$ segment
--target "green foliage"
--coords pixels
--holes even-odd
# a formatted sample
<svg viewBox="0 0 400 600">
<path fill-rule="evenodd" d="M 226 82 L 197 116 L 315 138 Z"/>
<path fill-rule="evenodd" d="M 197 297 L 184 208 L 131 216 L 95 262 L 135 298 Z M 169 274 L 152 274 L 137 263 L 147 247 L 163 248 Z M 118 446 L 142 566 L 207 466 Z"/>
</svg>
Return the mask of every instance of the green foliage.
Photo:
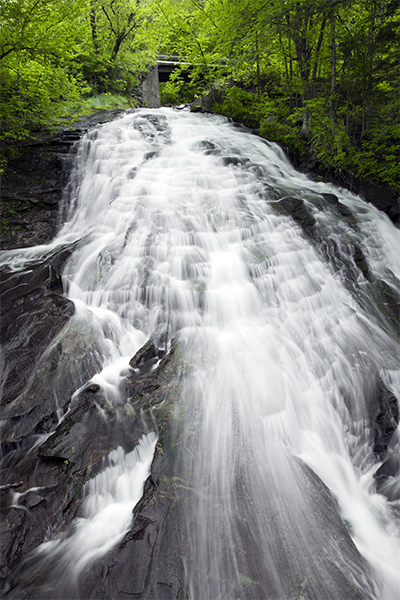
<svg viewBox="0 0 400 600">
<path fill-rule="evenodd" d="M 160 97 L 161 105 L 166 106 L 171 106 L 178 105 L 182 103 L 181 99 L 182 95 L 181 96 L 180 86 L 178 86 L 176 81 L 169 81 L 165 82 L 160 82 Z"/>
<path fill-rule="evenodd" d="M 211 86 L 214 78 L 212 70 L 205 70 L 201 65 L 197 67 L 191 68 L 189 72 L 186 67 L 177 68 L 171 75 L 167 82 L 160 84 L 161 103 L 164 105 L 177 105 L 191 102 L 196 98 L 207 92 Z"/>
<path fill-rule="evenodd" d="M 148 22 L 151 11 L 151 2 L 140 2 L 136 0 L 89 0 L 87 8 L 87 19 L 90 31 L 78 60 L 85 78 L 97 93 L 113 91 L 119 93 L 128 94 L 132 87 L 138 83 L 137 74 L 146 71 L 154 62 L 153 46 L 157 43 L 154 32 L 149 29 Z"/>
<path fill-rule="evenodd" d="M 251 127 L 257 126 L 258 121 L 259 108 L 258 105 L 257 98 L 254 93 L 251 93 L 237 86 L 233 86 L 225 90 L 223 102 L 214 105 L 214 111 L 226 115 Z"/>
<path fill-rule="evenodd" d="M 370 135 L 362 141 L 361 150 L 355 153 L 353 160 L 355 168 L 361 176 L 382 182 L 393 188 L 398 188 L 400 180 L 400 164 L 399 160 L 400 152 L 400 125 L 396 124 L 383 130 L 377 126 L 371 130 Z"/>
<path fill-rule="evenodd" d="M 225 91 L 215 110 L 260 130 L 261 135 L 286 145 L 298 159 L 312 154 L 322 166 L 331 169 L 346 169 L 396 187 L 398 183 L 399 110 L 398 43 L 400 24 L 399 0 L 273 0 L 94 0 L 2 0 L 0 7 L 2 26 L 0 44 L 0 109 L 2 117 L 1 140 L 9 156 L 14 145 L 38 128 L 55 126 L 59 120 L 95 109 L 126 105 L 121 96 L 128 97 L 155 60 L 155 53 L 176 54 L 192 65 L 176 71 L 169 81 L 161 86 L 162 102 L 167 105 L 190 102 L 216 83 Z M 4 169 L 4 155 L 0 164 Z"/>
<path fill-rule="evenodd" d="M 82 35 L 82 26 L 78 21 L 79 11 L 83 3 L 79 1 L 72 3 L 67 0 L 5 0 L 0 6 L 0 13 L 3 23 L 0 51 L 0 106 L 2 117 L 2 141 L 19 140 L 27 136 L 30 130 L 54 123 L 54 109 L 62 101 L 73 101 L 86 91 L 86 87 L 79 74 L 69 65 L 79 46 L 76 42 L 78 36 Z"/>
<path fill-rule="evenodd" d="M 319 160 L 322 165 L 334 168 L 343 167 L 347 167 L 351 144 L 342 121 L 338 119 L 338 114 L 332 115 L 329 104 L 325 98 L 317 97 L 307 102 L 307 108 L 310 112 L 310 124 L 309 143 L 313 153 Z M 290 119 L 294 122 L 301 120 L 302 109 L 299 109 L 291 115 Z"/>
<path fill-rule="evenodd" d="M 260 0 L 161 0 L 157 12 L 162 18 L 161 26 L 162 52 L 176 53 L 202 65 L 205 70 L 214 68 L 214 78 L 228 85 L 223 100 L 214 106 L 214 110 L 254 127 L 259 126 L 261 135 L 285 145 L 299 160 L 312 155 L 322 167 L 331 170 L 348 169 L 354 173 L 397 187 L 399 182 L 398 152 L 399 134 L 397 125 L 399 112 L 398 41 L 400 30 L 400 14 L 397 0 L 320 0 L 277 0 L 271 3 Z M 165 86 L 165 99 L 182 102 L 191 99 L 182 81 L 178 78 Z"/>
<path fill-rule="evenodd" d="M 301 117 L 297 111 L 290 113 L 290 99 L 288 95 L 282 94 L 278 96 L 271 97 L 266 91 L 262 97 L 260 113 L 260 135 L 267 139 L 281 144 L 290 149 L 291 154 L 300 160 L 306 155 L 307 149 L 307 145 L 304 139 L 300 136 L 301 122 Z"/>
<path fill-rule="evenodd" d="M 5 155 L 10 154 L 12 145 L 30 136 L 31 132 L 40 128 L 51 128 L 59 123 L 59 118 L 72 115 L 85 108 L 86 99 L 92 95 L 103 94 L 104 108 L 113 103 L 106 94 L 122 94 L 128 96 L 140 80 L 140 75 L 155 61 L 152 46 L 157 41 L 149 31 L 148 22 L 153 0 L 139 2 L 135 0 L 3 0 L 0 4 L 0 16 L 2 23 L 0 46 L 0 109 L 2 118 L 0 138 L 3 143 Z M 1 164 L 4 169 L 4 155 Z"/>
<path fill-rule="evenodd" d="M 304 141 L 299 135 L 298 128 L 296 129 L 288 123 L 283 123 L 270 117 L 269 120 L 262 120 L 260 128 L 260 135 L 270 141 L 277 142 L 290 149 L 290 153 L 298 159 L 302 159 L 306 155 L 307 147 Z"/>
<path fill-rule="evenodd" d="M 9 59 L 7 67 L 3 69 L 0 86 L 1 92 L 1 98 L 0 103 L 3 120 L 3 137 L 14 139 L 25 138 L 29 130 L 55 123 L 55 111 L 60 102 L 75 102 L 87 88 L 78 80 L 70 76 L 64 68 L 53 64 L 49 61 L 39 60 L 29 60 L 17 65 L 15 60 Z"/>
</svg>

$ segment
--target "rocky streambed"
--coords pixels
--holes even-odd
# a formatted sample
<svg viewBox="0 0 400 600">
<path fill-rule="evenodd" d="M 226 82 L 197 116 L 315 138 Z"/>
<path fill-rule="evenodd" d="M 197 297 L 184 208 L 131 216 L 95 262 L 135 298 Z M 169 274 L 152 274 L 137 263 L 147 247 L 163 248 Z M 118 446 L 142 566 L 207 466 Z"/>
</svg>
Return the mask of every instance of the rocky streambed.
<svg viewBox="0 0 400 600">
<path fill-rule="evenodd" d="M 62 268 L 72 249 L 59 249 L 43 261 L 38 261 L 25 271 L 14 273 L 5 268 L 1 272 L 1 343 L 0 366 L 2 457 L 0 484 L 1 511 L 0 558 L 2 594 L 7 594 L 12 587 L 18 597 L 53 597 L 51 587 L 58 587 L 55 579 L 45 585 L 33 566 L 23 563 L 26 556 L 45 541 L 65 531 L 80 511 L 82 486 L 101 469 L 103 458 L 119 445 L 126 451 L 132 450 L 145 432 L 156 429 L 159 435 L 151 476 L 146 483 L 144 495 L 135 512 L 134 526 L 115 554 L 121 553 L 116 573 L 114 567 L 106 584 L 98 577 L 99 564 L 85 583 L 85 597 L 112 597 L 117 589 L 146 597 L 180 597 L 182 588 L 182 567 L 175 545 L 167 543 L 167 538 L 174 533 L 173 519 L 165 517 L 172 513 L 175 501 L 174 487 L 168 475 L 170 457 L 164 449 L 164 435 L 170 409 L 168 399 L 178 384 L 179 378 L 175 346 L 150 377 L 145 366 L 152 366 L 158 351 L 151 341 L 131 362 L 139 373 L 126 379 L 127 404 L 112 410 L 96 385 L 86 387 L 72 400 L 77 378 L 84 384 L 96 372 L 97 362 L 83 353 L 79 362 L 76 357 L 77 333 L 67 327 L 75 305 L 63 295 L 61 279 Z M 2 249 L 21 248 L 49 243 L 59 227 L 69 177 L 75 156 L 74 145 L 87 130 L 116 117 L 120 111 L 105 111 L 85 119 L 56 135 L 37 133 L 36 140 L 23 148 L 20 157 L 12 162 L 2 182 Z M 133 555 L 135 567 L 125 571 Z M 106 419 L 100 417 L 99 406 L 106 412 Z M 162 596 L 164 587 L 170 595 Z M 70 353 L 74 349 L 73 365 Z"/>
<path fill-rule="evenodd" d="M 119 445 L 128 453 L 147 431 L 157 431 L 158 439 L 150 475 L 146 482 L 143 496 L 134 509 L 132 527 L 117 546 L 87 570 L 81 582 L 80 598 L 104 598 L 177 599 L 187 597 L 184 568 L 187 540 L 179 525 L 180 483 L 174 475 L 174 463 L 178 438 L 172 434 L 173 407 L 188 368 L 179 338 L 167 344 L 168 330 L 150 340 L 132 358 L 124 389 L 125 403 L 111 407 L 98 385 L 85 383 L 97 372 L 96 339 L 92 341 L 92 352 L 84 350 L 79 354 L 79 334 L 70 324 L 75 305 L 63 295 L 61 272 L 72 248 L 59 248 L 46 258 L 30 264 L 28 269 L 16 272 L 3 267 L 1 294 L 1 332 L 2 350 L 0 361 L 2 400 L 0 417 L 2 432 L 2 467 L 0 483 L 1 512 L 2 516 L 0 578 L 5 598 L 54 598 L 59 584 L 50 558 L 46 572 L 36 568 L 38 557 L 32 556 L 32 551 L 67 531 L 73 520 L 81 514 L 83 485 L 102 469 L 103 459 Z M 103 114 L 55 137 L 46 137 L 29 148 L 3 182 L 3 248 L 7 249 L 47 243 L 56 232 L 73 156 L 73 145 L 82 133 L 107 117 Z M 399 331 L 399 299 L 388 285 L 371 273 L 361 247 L 355 247 L 348 265 L 339 260 L 334 240 L 315 226 L 315 219 L 304 198 L 288 195 L 271 203 L 277 214 L 291 217 L 336 272 L 345 273 L 348 287 L 366 310 L 374 312 L 382 327 L 395 337 Z M 397 401 L 381 380 L 372 383 L 371 422 L 374 429 L 375 451 L 383 463 L 376 475 L 378 489 L 390 499 L 394 492 L 390 484 L 398 468 L 398 459 L 391 442 L 399 420 Z M 338 544 L 356 563 L 363 564 L 345 528 L 340 522 L 335 502 L 318 477 L 309 473 L 310 485 L 324 490 L 324 511 L 331 513 L 338 535 Z M 356 228 L 353 215 L 332 193 L 319 197 L 322 211 L 328 205 L 338 218 Z M 291 597 L 313 597 L 306 583 L 288 575 Z M 358 592 L 343 583 L 346 598 L 361 598 Z M 363 277 L 362 284 L 349 264 L 356 264 Z"/>
</svg>

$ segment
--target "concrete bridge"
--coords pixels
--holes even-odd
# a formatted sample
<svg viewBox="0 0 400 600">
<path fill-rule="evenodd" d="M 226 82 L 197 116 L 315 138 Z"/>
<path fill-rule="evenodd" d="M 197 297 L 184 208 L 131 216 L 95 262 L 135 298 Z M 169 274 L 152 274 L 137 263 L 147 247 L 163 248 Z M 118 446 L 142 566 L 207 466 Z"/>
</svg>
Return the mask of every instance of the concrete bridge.
<svg viewBox="0 0 400 600">
<path fill-rule="evenodd" d="M 147 77 L 142 84 L 143 100 L 147 107 L 152 108 L 160 108 L 160 94 L 159 83 L 168 81 L 169 77 L 176 68 L 183 66 L 187 66 L 187 70 L 183 70 L 183 76 L 187 75 L 191 68 L 191 64 L 183 61 L 181 57 L 176 56 L 158 55 L 156 66 L 152 69 Z"/>
</svg>

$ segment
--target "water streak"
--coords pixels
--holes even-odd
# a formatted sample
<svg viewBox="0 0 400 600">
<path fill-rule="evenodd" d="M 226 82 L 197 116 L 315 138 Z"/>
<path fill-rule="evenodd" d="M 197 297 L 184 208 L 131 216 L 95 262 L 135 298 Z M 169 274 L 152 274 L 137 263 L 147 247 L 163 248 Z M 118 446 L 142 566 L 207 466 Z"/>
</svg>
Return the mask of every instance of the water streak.
<svg viewBox="0 0 400 600">
<path fill-rule="evenodd" d="M 316 598 L 341 600 L 352 586 L 365 598 L 393 600 L 400 586 L 397 561 L 400 554 L 399 522 L 392 503 L 376 492 L 373 475 L 379 466 L 373 450 L 370 409 L 378 378 L 400 399 L 399 348 L 392 327 L 371 295 L 370 278 L 378 278 L 398 294 L 400 287 L 399 233 L 384 215 L 352 194 L 297 173 L 279 148 L 231 125 L 225 118 L 162 110 L 133 112 L 92 132 L 81 142 L 65 225 L 50 246 L 2 254 L 14 270 L 61 246 L 79 242 L 63 273 L 64 290 L 78 308 L 72 324 L 85 332 L 86 339 L 94 337 L 101 366 L 94 377 L 111 403 L 124 402 L 119 391 L 131 357 L 150 335 L 165 344 L 178 332 L 188 369 L 183 391 L 176 403 L 177 476 L 181 482 L 182 525 L 187 534 L 186 573 L 190 598 L 289 598 L 312 592 Z M 299 198 L 315 222 L 311 239 L 289 216 L 276 211 L 276 203 L 287 196 Z M 323 195 L 335 193 L 352 218 L 345 218 Z M 360 248 L 367 267 L 361 271 L 355 248 Z M 115 542 L 112 533 L 108 544 L 99 546 L 104 553 Z M 357 550 L 345 540 L 349 530 Z"/>
</svg>

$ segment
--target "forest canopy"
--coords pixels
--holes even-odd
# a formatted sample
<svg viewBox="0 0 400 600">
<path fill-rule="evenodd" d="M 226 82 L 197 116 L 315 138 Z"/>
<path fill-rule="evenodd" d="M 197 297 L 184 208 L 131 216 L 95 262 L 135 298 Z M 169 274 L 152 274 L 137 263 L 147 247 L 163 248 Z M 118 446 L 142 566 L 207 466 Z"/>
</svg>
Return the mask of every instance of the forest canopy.
<svg viewBox="0 0 400 600">
<path fill-rule="evenodd" d="M 213 109 L 256 128 L 267 138 L 285 144 L 300 160 L 311 154 L 325 168 L 337 169 L 346 168 L 356 173 L 397 187 L 399 182 L 399 91 L 399 53 L 400 13 L 397 0 L 231 0 L 163 0 L 159 9 L 163 17 L 164 31 L 162 39 L 163 51 L 178 54 L 197 65 L 188 82 L 176 73 L 175 80 L 167 83 L 164 92 L 166 100 L 184 102 L 214 85 L 216 101 Z"/>
<path fill-rule="evenodd" d="M 147 25 L 150 3 L 133 0 L 3 0 L 0 5 L 1 37 L 0 47 L 2 136 L 18 139 L 29 133 L 32 128 L 48 126 L 67 109 L 79 104 L 83 98 L 104 93 L 117 93 L 129 96 L 133 87 L 155 59 L 151 33 Z"/>
<path fill-rule="evenodd" d="M 326 169 L 343 169 L 397 187 L 399 179 L 399 63 L 398 46 L 400 19 L 397 0 L 208 0 L 3 0 L 0 6 L 1 30 L 0 46 L 2 139 L 21 139 L 35 128 L 48 126 L 83 100 L 101 94 L 121 94 L 132 103 L 132 92 L 156 60 L 157 54 L 178 55 L 192 64 L 189 77 L 177 70 L 161 91 L 165 104 L 179 104 L 192 101 L 211 89 L 214 101 L 213 110 L 248 124 L 267 138 L 285 145 L 300 161 L 310 156 Z"/>
</svg>

